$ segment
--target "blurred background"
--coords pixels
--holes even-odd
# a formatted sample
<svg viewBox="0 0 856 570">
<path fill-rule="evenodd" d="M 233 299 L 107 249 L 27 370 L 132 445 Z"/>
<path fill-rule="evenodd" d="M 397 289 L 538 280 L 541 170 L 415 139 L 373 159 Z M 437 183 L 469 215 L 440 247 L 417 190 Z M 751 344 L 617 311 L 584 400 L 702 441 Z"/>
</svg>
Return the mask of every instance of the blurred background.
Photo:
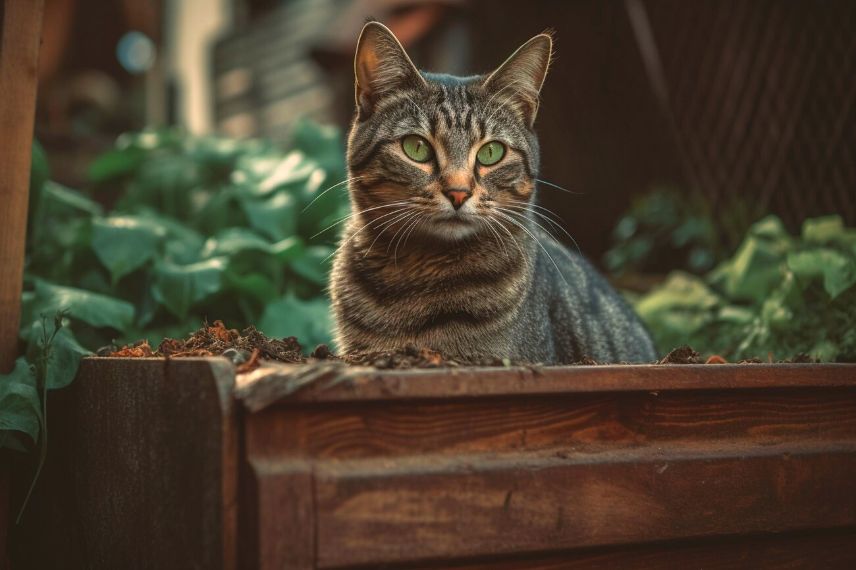
<svg viewBox="0 0 856 570">
<path fill-rule="evenodd" d="M 683 270 L 707 293 L 714 294 L 719 312 L 691 330 L 710 330 L 724 306 L 753 310 L 740 324 L 749 330 L 784 273 L 764 279 L 722 275 L 725 262 L 754 276 L 770 267 L 750 264 L 771 255 L 781 267 L 792 252 L 756 244 L 745 254 L 747 235 L 762 241 L 772 235 L 756 223 L 771 219 L 776 235 L 806 240 L 806 220 L 817 219 L 847 236 L 856 216 L 856 3 L 850 0 L 752 0 L 566 0 L 562 1 L 268 0 L 47 0 L 41 58 L 36 137 L 43 147 L 52 181 L 81 190 L 108 209 L 139 184 L 139 163 L 116 157 L 114 144 L 121 133 L 176 126 L 182 137 L 215 137 L 221 141 L 265 141 L 274 149 L 299 149 L 325 169 L 323 189 L 344 178 L 336 157 L 353 111 L 352 55 L 360 28 L 369 15 L 383 21 L 396 33 L 420 69 L 464 74 L 490 71 L 527 38 L 545 29 L 555 30 L 557 56 L 544 88 L 537 124 L 543 155 L 541 178 L 568 191 L 541 185 L 540 198 L 580 246 L 636 303 L 673 270 Z M 856 271 L 848 256 L 838 276 L 807 271 L 803 274 L 847 284 Z M 230 185 L 246 177 L 233 156 L 228 166 Z M 324 139 L 331 145 L 325 159 L 311 156 Z M 191 224 L 205 238 L 215 231 L 196 221 Z M 841 237 L 838 250 L 850 252 L 850 237 Z M 259 232 L 266 226 L 256 218 L 246 223 Z M 200 319 L 200 310 L 172 311 Z M 833 286 L 827 304 L 842 294 Z M 248 220 L 254 210 L 241 201 Z M 95 164 L 112 151 L 114 160 Z M 649 326 L 662 326 L 648 313 Z M 270 241 L 284 236 L 268 230 Z M 243 311 L 245 320 L 261 311 Z M 731 345 L 730 354 L 748 354 Z M 181 188 L 205 183 L 195 179 Z"/>
<path fill-rule="evenodd" d="M 556 60 L 544 89 L 538 125 L 543 151 L 543 178 L 575 192 L 570 195 L 543 190 L 542 201 L 562 217 L 585 252 L 597 260 L 608 247 L 612 228 L 633 197 L 655 186 L 700 190 L 716 207 L 775 212 L 794 230 L 808 216 L 837 212 L 852 224 L 856 217 L 856 5 L 850 1 L 780 1 L 576 0 L 518 2 L 509 1 L 305 0 L 48 0 L 44 28 L 37 136 L 47 150 L 57 179 L 75 186 L 82 182 L 87 159 L 110 146 L 120 132 L 149 125 L 177 124 L 196 134 L 215 132 L 234 137 L 264 137 L 285 143 L 292 125 L 303 115 L 346 128 L 352 114 L 352 54 L 359 31 L 368 15 L 384 21 L 394 30 L 421 68 L 463 74 L 491 70 L 522 42 L 546 28 L 556 29 Z"/>
</svg>

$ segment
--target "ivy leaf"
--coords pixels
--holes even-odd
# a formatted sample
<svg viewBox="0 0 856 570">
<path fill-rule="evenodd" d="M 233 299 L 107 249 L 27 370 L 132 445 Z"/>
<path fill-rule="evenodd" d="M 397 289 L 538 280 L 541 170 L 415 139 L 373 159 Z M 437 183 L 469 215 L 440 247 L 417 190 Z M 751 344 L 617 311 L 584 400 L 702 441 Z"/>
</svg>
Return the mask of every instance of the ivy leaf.
<svg viewBox="0 0 856 570">
<path fill-rule="evenodd" d="M 170 262 L 164 262 L 155 267 L 152 293 L 154 298 L 171 312 L 180 318 L 185 320 L 192 305 L 220 291 L 222 287 L 222 275 L 226 266 L 225 258 L 216 257 L 208 260 L 187 265 L 177 265 Z"/>
<path fill-rule="evenodd" d="M 42 420 L 41 403 L 34 371 L 23 357 L 16 359 L 14 369 L 8 374 L 0 375 L 0 426 L 0 448 L 7 448 L 20 449 L 15 443 L 12 432 L 16 432 L 26 435 L 34 444 L 38 440 Z"/>
<path fill-rule="evenodd" d="M 71 318 L 82 321 L 96 328 L 107 327 L 121 331 L 128 329 L 132 324 L 134 316 L 134 307 L 129 303 L 104 295 L 80 289 L 56 285 L 42 280 L 36 280 L 35 295 L 30 306 L 31 313 L 35 318 L 39 315 L 51 315 L 63 310 L 67 310 Z"/>
<path fill-rule="evenodd" d="M 159 245 L 167 234 L 167 228 L 153 220 L 134 216 L 111 216 L 93 220 L 92 235 L 92 247 L 99 259 L 110 272 L 114 283 L 143 265 L 155 256 Z"/>
</svg>

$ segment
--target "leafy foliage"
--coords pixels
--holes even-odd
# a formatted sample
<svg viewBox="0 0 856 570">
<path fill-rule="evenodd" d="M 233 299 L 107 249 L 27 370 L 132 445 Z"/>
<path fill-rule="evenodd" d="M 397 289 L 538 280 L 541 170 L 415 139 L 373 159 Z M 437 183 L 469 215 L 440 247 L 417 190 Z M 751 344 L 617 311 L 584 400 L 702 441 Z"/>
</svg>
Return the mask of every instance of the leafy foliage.
<svg viewBox="0 0 856 570">
<path fill-rule="evenodd" d="M 659 349 L 664 352 L 680 344 L 687 344 L 734 359 L 772 356 L 780 360 L 802 352 L 825 361 L 856 361 L 856 229 L 844 227 L 841 217 L 831 216 L 806 220 L 799 238 L 789 235 L 778 218 L 770 215 L 753 225 L 735 254 L 702 278 L 682 272 L 673 272 L 664 284 L 635 301 L 637 311 L 653 332 Z"/>
<path fill-rule="evenodd" d="M 101 346 L 147 338 L 154 346 L 164 337 L 183 337 L 207 318 L 221 319 L 238 328 L 253 324 L 272 336 L 296 336 L 308 346 L 330 341 L 328 302 L 324 294 L 334 236 L 312 239 L 348 212 L 345 185 L 323 192 L 345 178 L 343 143 L 339 131 L 306 121 L 295 127 L 294 147 L 286 153 L 265 142 L 189 136 L 177 130 L 153 130 L 121 136 L 114 149 L 94 161 L 89 170 L 93 188 L 84 193 L 50 182 L 44 154 L 37 145 L 34 150 L 21 340 L 27 345 L 27 361 L 22 359 L 8 378 L 0 378 L 0 407 L 3 411 L 0 446 L 23 448 L 39 440 L 40 404 L 34 368 L 42 371 L 44 389 L 61 388 L 73 380 L 81 356 Z M 53 329 L 46 332 L 43 316 L 51 317 L 62 311 Z M 44 350 L 46 337 L 50 339 L 50 350 Z"/>
<path fill-rule="evenodd" d="M 629 270 L 634 271 L 656 272 L 682 267 L 696 273 L 708 270 L 713 267 L 720 250 L 715 226 L 711 216 L 707 214 L 703 201 L 690 199 L 674 191 L 663 189 L 657 189 L 634 200 L 629 210 L 619 221 L 613 231 L 613 246 L 604 256 L 605 265 L 613 273 L 619 274 Z"/>
</svg>

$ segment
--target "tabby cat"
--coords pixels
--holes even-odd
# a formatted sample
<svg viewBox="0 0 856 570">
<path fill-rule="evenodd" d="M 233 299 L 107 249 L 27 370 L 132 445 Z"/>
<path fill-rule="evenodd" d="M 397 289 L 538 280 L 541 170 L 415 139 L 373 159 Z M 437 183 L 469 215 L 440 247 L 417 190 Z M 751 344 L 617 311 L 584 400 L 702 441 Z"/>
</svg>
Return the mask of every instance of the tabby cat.
<svg viewBox="0 0 856 570">
<path fill-rule="evenodd" d="M 656 357 L 650 336 L 632 310 L 586 260 L 564 248 L 544 231 L 535 198 L 540 149 L 533 127 L 539 103 L 539 93 L 551 61 L 552 37 L 544 33 L 529 40 L 490 75 L 459 77 L 417 71 L 394 34 L 379 22 L 368 22 L 360 35 L 355 60 L 356 112 L 348 139 L 349 188 L 352 211 L 334 261 L 330 288 L 336 323 L 337 344 L 342 352 L 392 350 L 413 343 L 465 361 L 496 357 L 549 364 L 572 363 L 586 357 L 605 362 L 651 361 Z"/>
</svg>

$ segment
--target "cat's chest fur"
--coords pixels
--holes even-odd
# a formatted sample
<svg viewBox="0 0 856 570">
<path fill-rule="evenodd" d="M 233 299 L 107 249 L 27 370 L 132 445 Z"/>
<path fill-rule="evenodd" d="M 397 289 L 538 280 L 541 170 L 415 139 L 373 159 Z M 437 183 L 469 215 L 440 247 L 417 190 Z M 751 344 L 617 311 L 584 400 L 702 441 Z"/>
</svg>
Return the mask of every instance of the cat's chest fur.
<svg viewBox="0 0 856 570">
<path fill-rule="evenodd" d="M 388 350 L 409 343 L 432 348 L 450 355 L 465 356 L 503 355 L 509 353 L 513 344 L 512 331 L 530 284 L 531 268 L 522 256 L 522 252 L 497 250 L 492 244 L 474 241 L 446 249 L 414 247 L 390 256 L 382 246 L 376 251 L 366 250 L 366 244 L 355 239 L 336 259 L 332 276 L 331 289 L 338 327 L 337 340 L 343 350 Z"/>
</svg>

